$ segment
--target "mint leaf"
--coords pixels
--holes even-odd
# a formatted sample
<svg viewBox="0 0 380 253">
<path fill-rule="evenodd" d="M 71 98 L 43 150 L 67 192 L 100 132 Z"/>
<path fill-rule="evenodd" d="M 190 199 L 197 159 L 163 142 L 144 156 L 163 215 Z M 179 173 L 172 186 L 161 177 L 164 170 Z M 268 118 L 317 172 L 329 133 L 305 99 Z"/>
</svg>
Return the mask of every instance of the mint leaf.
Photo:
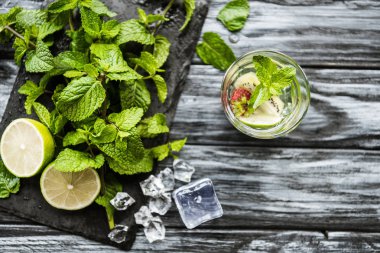
<svg viewBox="0 0 380 253">
<path fill-rule="evenodd" d="M 15 49 L 14 58 L 17 65 L 20 66 L 21 64 L 22 59 L 26 52 L 27 52 L 28 48 L 28 47 L 24 40 L 20 39 L 21 38 L 16 37 L 12 47 Z"/>
<path fill-rule="evenodd" d="M 19 191 L 20 183 L 20 179 L 9 172 L 5 166 L 2 160 L 0 158 L 0 198 L 7 198 L 11 195 L 9 194 L 14 194 L 18 192 Z"/>
<path fill-rule="evenodd" d="M 113 113 L 108 116 L 108 120 L 116 125 L 117 128 L 123 131 L 128 131 L 130 130 L 137 125 L 137 124 L 141 119 L 144 113 L 143 109 L 134 107 L 129 109 L 124 110 L 119 113 Z"/>
<path fill-rule="evenodd" d="M 242 29 L 248 17 L 250 9 L 249 5 L 248 0 L 232 0 L 224 6 L 222 10 L 219 13 L 217 17 L 218 20 L 221 21 L 226 28 L 231 31 L 237 31 Z"/>
<path fill-rule="evenodd" d="M 32 107 L 37 98 L 43 94 L 44 94 L 44 87 L 37 86 L 35 83 L 29 80 L 19 88 L 18 93 L 21 94 L 26 95 L 27 97 L 24 106 L 27 114 L 31 114 L 32 112 Z"/>
<path fill-rule="evenodd" d="M 75 78 L 83 76 L 87 73 L 75 70 L 68 70 L 70 71 L 66 71 L 63 75 L 68 78 Z"/>
<path fill-rule="evenodd" d="M 70 47 L 71 51 L 80 52 L 84 53 L 87 52 L 90 45 L 89 42 L 87 42 L 85 33 L 83 28 L 78 29 L 80 30 L 75 31 L 67 30 L 66 32 L 67 36 L 71 38 Z"/>
<path fill-rule="evenodd" d="M 63 25 L 58 25 L 48 22 L 50 23 L 45 23 L 40 26 L 39 25 L 38 31 L 38 35 L 37 39 L 41 40 L 45 38 L 45 37 L 58 31 L 62 29 L 63 27 Z"/>
<path fill-rule="evenodd" d="M 99 205 L 104 207 L 106 211 L 109 224 L 109 227 L 111 230 L 114 226 L 114 217 L 113 217 L 115 209 L 114 208 L 110 203 L 110 202 L 115 196 L 118 192 L 122 192 L 123 189 L 121 184 L 113 174 L 109 173 L 107 173 L 105 177 L 105 193 L 102 195 L 98 196 L 95 202 Z"/>
<path fill-rule="evenodd" d="M 85 54 L 84 54 L 80 52 L 66 51 L 59 54 L 59 55 L 54 58 L 54 62 L 55 68 L 66 70 L 71 70 L 73 69 L 82 70 L 84 69 L 84 65 L 88 63 L 88 60 Z"/>
<path fill-rule="evenodd" d="M 124 59 L 122 53 L 118 45 L 112 44 L 101 44 L 95 43 L 91 45 L 90 49 L 92 54 L 98 58 L 96 62 L 98 63 L 100 68 L 107 72 L 128 72 L 132 73 L 135 72 L 134 70 L 129 67 L 127 63 Z"/>
<path fill-rule="evenodd" d="M 130 81 L 120 82 L 120 97 L 121 105 L 122 109 L 126 109 L 134 107 L 138 107 L 143 109 L 145 113 L 147 111 L 151 103 L 151 98 L 150 93 L 145 84 L 144 80 L 134 80 Z"/>
<path fill-rule="evenodd" d="M 163 103 L 165 102 L 167 95 L 167 86 L 165 81 L 164 78 L 159 75 L 156 75 L 152 77 L 152 78 L 156 86 L 157 90 L 158 97 L 160 102 Z"/>
<path fill-rule="evenodd" d="M 195 0 L 184 0 L 183 2 L 185 6 L 186 14 L 186 18 L 184 23 L 180 29 L 180 31 L 182 31 L 186 28 L 192 17 L 195 9 Z"/>
<path fill-rule="evenodd" d="M 92 77 L 97 78 L 99 74 L 97 68 L 91 64 L 86 64 L 83 66 L 83 70 L 88 74 L 88 76 Z"/>
<path fill-rule="evenodd" d="M 158 64 L 155 57 L 151 54 L 148 52 L 144 51 L 142 52 L 141 53 L 140 58 L 131 58 L 130 60 L 134 63 L 142 68 L 152 76 L 156 73 L 156 71 L 158 68 Z"/>
<path fill-rule="evenodd" d="M 47 12 L 42 10 L 30 10 L 22 9 L 22 11 L 18 13 L 16 17 L 16 21 L 17 25 L 25 29 L 29 28 L 33 26 L 37 26 L 37 27 L 42 25 L 46 22 L 47 16 Z"/>
<path fill-rule="evenodd" d="M 155 58 L 157 62 L 157 68 L 160 68 L 166 61 L 169 55 L 170 49 L 171 44 L 167 38 L 161 35 L 157 35 L 155 41 L 153 53 L 153 55 Z"/>
<path fill-rule="evenodd" d="M 75 9 L 76 8 L 78 4 L 78 0 L 58 0 L 49 4 L 48 9 L 49 12 L 54 13 L 60 13 L 64 11 L 71 10 Z"/>
<path fill-rule="evenodd" d="M 72 145 L 76 145 L 80 144 L 85 143 L 88 141 L 88 137 L 84 130 L 77 130 L 75 131 L 68 132 L 64 137 L 63 140 L 63 147 L 66 147 Z"/>
<path fill-rule="evenodd" d="M 102 129 L 98 131 L 94 134 L 90 136 L 90 140 L 95 144 L 100 144 L 109 143 L 115 141 L 115 140 L 117 136 L 117 130 L 115 126 L 113 125 L 105 125 Z"/>
<path fill-rule="evenodd" d="M 236 59 L 235 55 L 226 43 L 222 39 L 218 34 L 211 32 L 207 32 L 203 34 L 203 42 L 197 45 L 196 50 L 197 54 L 202 60 L 206 64 L 211 64 L 216 68 L 222 70 L 226 70 Z"/>
<path fill-rule="evenodd" d="M 138 162 L 144 157 L 145 153 L 145 149 L 143 145 L 142 141 L 140 137 L 137 133 L 136 131 L 131 131 L 131 135 L 129 136 L 128 136 L 127 140 L 128 150 L 127 148 L 128 163 L 132 163 L 134 164 Z"/>
<path fill-rule="evenodd" d="M 101 144 L 99 143 L 95 145 L 100 149 L 98 150 L 100 150 L 108 156 L 112 158 L 112 159 L 121 163 L 124 163 L 128 161 L 127 150 L 127 142 L 122 140 L 122 139 L 117 137 L 115 141 L 111 143 Z"/>
<path fill-rule="evenodd" d="M 81 7 L 80 10 L 82 25 L 84 29 L 85 32 L 93 38 L 99 38 L 101 29 L 102 22 L 100 18 L 96 13 L 89 9 L 85 7 Z"/>
<path fill-rule="evenodd" d="M 109 17 L 113 17 L 117 15 L 117 13 L 110 11 L 107 6 L 100 1 L 98 0 L 91 0 L 90 3 L 90 5 L 88 1 L 83 1 L 81 2 L 82 6 L 85 6 L 91 9 L 91 10 L 99 15 L 105 15 Z"/>
<path fill-rule="evenodd" d="M 34 110 L 38 117 L 40 121 L 50 129 L 51 123 L 51 117 L 50 113 L 45 106 L 39 103 L 35 102 L 34 101 L 33 106 Z"/>
<path fill-rule="evenodd" d="M 46 72 L 52 70 L 54 66 L 53 61 L 53 56 L 47 46 L 43 41 L 39 40 L 38 39 L 36 46 L 36 50 L 35 50 L 28 52 L 25 64 L 26 70 L 28 72 Z"/>
<path fill-rule="evenodd" d="M 185 139 L 181 139 L 179 140 L 173 141 L 169 143 L 171 151 L 178 152 L 180 152 L 183 147 L 185 144 L 187 140 L 187 138 L 183 138 Z"/>
<path fill-rule="evenodd" d="M 268 57 L 263 56 L 259 55 L 255 55 L 257 56 L 253 56 L 253 61 L 254 67 L 256 71 L 256 75 L 260 81 L 260 83 L 264 85 L 264 86 L 268 86 L 268 85 L 271 81 L 272 74 L 276 72 L 278 68 L 276 64 Z"/>
<path fill-rule="evenodd" d="M 101 32 L 102 36 L 106 39 L 111 39 L 115 37 L 119 34 L 120 30 L 120 25 L 118 21 L 116 20 L 110 20 L 102 24 L 102 27 Z"/>
<path fill-rule="evenodd" d="M 272 75 L 271 80 L 271 87 L 275 89 L 276 91 L 274 95 L 279 95 L 283 92 L 281 90 L 291 85 L 296 76 L 296 69 L 293 67 L 287 66 L 278 70 Z"/>
<path fill-rule="evenodd" d="M 158 146 L 150 149 L 150 150 L 152 153 L 153 157 L 157 159 L 158 161 L 162 161 L 163 160 L 167 157 L 168 157 L 169 153 L 170 153 L 170 149 L 168 144 L 165 144 Z"/>
<path fill-rule="evenodd" d="M 54 168 L 62 172 L 76 172 L 84 170 L 88 168 L 92 168 L 96 169 L 101 167 L 104 163 L 104 155 L 100 154 L 93 158 L 91 155 L 87 153 L 66 148 L 58 154 L 57 158 L 54 162 Z"/>
<path fill-rule="evenodd" d="M 58 98 L 57 107 L 62 114 L 67 118 L 72 121 L 79 121 L 84 119 L 88 117 L 97 109 L 101 106 L 106 96 L 105 90 L 99 81 L 92 77 L 83 77 L 76 80 L 73 80 L 67 87 L 63 89 Z"/>
<path fill-rule="evenodd" d="M 153 138 L 160 134 L 169 132 L 169 129 L 166 122 L 166 118 L 165 114 L 159 113 L 158 113 L 153 116 L 142 120 L 141 121 L 137 127 L 138 132 L 141 137 L 146 138 Z"/>
<path fill-rule="evenodd" d="M 248 106 L 248 107 L 253 109 L 254 110 L 256 109 L 265 102 L 269 100 L 272 96 L 268 87 L 263 86 L 265 85 L 259 84 L 255 89 L 249 101 Z M 253 113 L 253 111 L 250 112 Z"/>
<path fill-rule="evenodd" d="M 150 151 L 146 150 L 144 154 L 144 156 L 139 162 L 133 163 L 120 162 L 108 157 L 107 156 L 107 161 L 111 169 L 116 172 L 122 175 L 131 175 L 141 173 L 146 173 L 151 171 L 153 167 L 153 158 Z"/>
<path fill-rule="evenodd" d="M 282 68 L 278 68 L 276 64 L 268 57 L 260 55 L 255 55 L 257 56 L 253 56 L 253 61 L 254 67 L 256 71 L 256 75 L 261 83 L 255 89 L 249 101 L 248 105 L 251 109 L 251 113 L 256 109 L 262 104 L 267 101 L 273 96 L 276 96 L 282 94 L 282 90 L 290 85 L 296 77 L 296 71 L 294 67 L 288 66 Z"/>
<path fill-rule="evenodd" d="M 127 81 L 134 80 L 142 78 L 142 76 L 140 75 L 135 71 L 131 69 L 129 71 L 118 73 L 108 73 L 107 76 L 110 80 Z"/>
<path fill-rule="evenodd" d="M 55 135 L 61 132 L 63 128 L 67 122 L 67 120 L 63 115 L 59 113 L 57 109 L 54 109 L 51 113 L 51 126 L 50 128 L 53 134 Z"/>
<path fill-rule="evenodd" d="M 116 43 L 119 44 L 123 44 L 128 42 L 133 41 L 140 43 L 144 45 L 149 45 L 153 44 L 155 40 L 153 35 L 147 30 L 145 26 L 140 23 L 139 24 L 139 20 L 131 19 L 129 20 L 121 23 L 119 35 L 116 38 Z"/>
</svg>

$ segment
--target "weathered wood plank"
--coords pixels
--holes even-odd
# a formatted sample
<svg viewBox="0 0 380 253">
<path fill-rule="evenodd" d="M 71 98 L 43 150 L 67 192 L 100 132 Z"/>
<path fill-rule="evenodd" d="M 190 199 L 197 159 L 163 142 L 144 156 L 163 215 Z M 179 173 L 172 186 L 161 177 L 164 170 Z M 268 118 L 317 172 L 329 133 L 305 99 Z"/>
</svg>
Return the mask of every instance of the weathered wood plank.
<svg viewBox="0 0 380 253">
<path fill-rule="evenodd" d="M 237 33 L 241 40 L 236 44 L 229 43 L 237 56 L 241 55 L 249 51 L 264 48 L 273 48 L 288 54 L 305 66 L 339 66 L 360 67 L 365 66 L 375 68 L 380 68 L 380 17 L 380 6 L 378 1 L 374 0 L 340 1 L 316 1 L 290 0 L 286 1 L 274 0 L 267 0 L 263 1 L 250 1 L 251 10 L 250 15 L 243 30 Z M 216 20 L 216 15 L 228 0 L 213 0 L 203 31 L 216 31 L 227 41 L 232 33 L 223 27 L 221 23 Z M 194 57 L 194 62 L 199 63 L 199 59 Z"/>
<path fill-rule="evenodd" d="M 263 230 L 189 230 L 183 229 L 167 228 L 166 238 L 164 241 L 151 244 L 148 243 L 142 231 L 137 234 L 137 238 L 131 252 L 216 252 L 259 252 L 372 252 L 380 249 L 379 233 L 330 232 L 327 240 L 321 232 L 299 231 Z M 31 225 L 0 225 L 0 247 L 3 251 L 10 252 L 26 252 L 33 251 L 54 252 L 121 252 L 115 248 L 94 242 L 79 236 L 70 235 L 66 233 L 62 233 L 44 226 Z"/>
<path fill-rule="evenodd" d="M 193 180 L 205 177 L 212 179 L 224 210 L 224 216 L 208 223 L 203 227 L 285 228 L 326 230 L 347 230 L 380 231 L 380 171 L 378 167 L 380 160 L 380 151 L 311 149 L 235 147 L 195 146 L 187 145 L 180 157 L 189 161 L 198 169 L 193 176 Z M 175 208 L 163 219 L 171 226 L 182 225 Z M 171 165 L 167 162 L 161 164 L 162 167 Z"/>
<path fill-rule="evenodd" d="M 312 85 L 311 92 L 311 105 L 307 114 L 300 126 L 286 137 L 273 140 L 260 140 L 247 137 L 236 130 L 227 120 L 224 114 L 220 99 L 220 89 L 223 73 L 209 66 L 192 65 L 188 80 L 188 84 L 179 103 L 172 131 L 173 138 L 179 138 L 185 136 L 189 136 L 189 143 L 210 145 L 211 144 L 223 145 L 227 144 L 242 145 L 282 146 L 311 147 L 363 148 L 378 149 L 380 145 L 380 119 L 377 114 L 380 107 L 380 70 L 317 69 L 304 69 Z"/>
<path fill-rule="evenodd" d="M 380 159 L 380 151 L 350 150 L 329 150 L 233 147 L 197 146 L 187 145 L 180 157 L 191 162 L 197 169 L 194 175 L 193 180 L 205 177 L 212 179 L 224 210 L 224 217 L 204 224 L 201 228 L 266 228 L 332 230 L 355 230 L 380 232 L 380 173 L 378 166 Z M 174 205 L 167 215 L 163 216 L 164 223 L 171 227 L 184 227 Z M 9 215 L 0 214 L 2 223 L 22 222 Z M 161 167 L 170 166 L 170 161 L 162 162 Z M 177 187 L 181 185 L 178 181 Z"/>
</svg>

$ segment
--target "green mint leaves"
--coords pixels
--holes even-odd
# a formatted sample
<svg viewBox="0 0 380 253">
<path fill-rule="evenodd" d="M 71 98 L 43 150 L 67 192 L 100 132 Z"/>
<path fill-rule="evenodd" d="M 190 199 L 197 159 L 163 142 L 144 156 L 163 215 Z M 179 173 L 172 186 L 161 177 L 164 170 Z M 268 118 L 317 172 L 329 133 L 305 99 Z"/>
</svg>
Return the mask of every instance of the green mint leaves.
<svg viewBox="0 0 380 253">
<path fill-rule="evenodd" d="M 37 72 L 46 72 L 52 70 L 54 66 L 53 60 L 53 56 L 50 51 L 48 47 L 43 41 L 39 40 L 38 40 L 36 45 L 36 49 L 28 52 L 25 64 L 26 70 L 26 71 L 34 73 Z"/>
<path fill-rule="evenodd" d="M 149 45 L 154 44 L 155 40 L 154 36 L 148 31 L 145 25 L 141 24 L 138 20 L 133 19 L 120 23 L 120 32 L 116 39 L 116 44 L 123 44 L 132 41 L 140 43 L 144 45 Z"/>
<path fill-rule="evenodd" d="M 95 157 L 91 157 L 91 155 L 85 152 L 78 151 L 67 148 L 58 154 L 57 158 L 54 162 L 54 169 L 64 172 L 76 172 L 84 170 L 87 168 L 94 168 L 96 169 L 101 167 L 104 163 L 104 157 L 101 153 Z"/>
<path fill-rule="evenodd" d="M 194 12 L 195 6 L 195 0 L 184 0 L 183 2 L 185 7 L 186 13 L 186 18 L 184 23 L 180 29 L 180 31 L 182 31 L 186 28 L 192 17 Z"/>
<path fill-rule="evenodd" d="M 203 34 L 203 42 L 197 45 L 196 50 L 197 53 L 204 63 L 213 65 L 216 69 L 225 70 L 236 60 L 236 58 L 233 52 L 218 34 L 211 32 L 207 32 Z"/>
<path fill-rule="evenodd" d="M 256 73 L 260 83 L 255 89 L 248 103 L 250 108 L 254 110 L 267 101 L 273 96 L 277 96 L 282 94 L 282 90 L 287 87 L 291 85 L 293 81 L 296 77 L 296 71 L 294 67 L 288 66 L 283 67 L 279 69 L 277 66 L 270 58 L 265 56 L 258 55 L 253 57 L 253 62 Z"/>
<path fill-rule="evenodd" d="M 219 13 L 217 17 L 218 20 L 223 23 L 223 24 L 228 30 L 233 31 L 238 31 L 242 29 L 248 17 L 250 9 L 249 5 L 248 0 L 232 0 L 224 6 L 222 10 Z"/>
<path fill-rule="evenodd" d="M 3 198 L 7 198 L 12 194 L 16 193 L 19 191 L 20 183 L 20 179 L 10 173 L 6 168 L 1 159 L 0 160 L 0 199 Z"/>
<path fill-rule="evenodd" d="M 72 121 L 79 121 L 88 118 L 94 111 L 100 107 L 105 99 L 106 95 L 105 90 L 101 84 L 101 82 L 91 77 L 81 77 L 80 79 L 74 80 L 66 87 L 62 90 L 58 98 L 57 105 L 58 110 L 68 119 Z"/>
</svg>

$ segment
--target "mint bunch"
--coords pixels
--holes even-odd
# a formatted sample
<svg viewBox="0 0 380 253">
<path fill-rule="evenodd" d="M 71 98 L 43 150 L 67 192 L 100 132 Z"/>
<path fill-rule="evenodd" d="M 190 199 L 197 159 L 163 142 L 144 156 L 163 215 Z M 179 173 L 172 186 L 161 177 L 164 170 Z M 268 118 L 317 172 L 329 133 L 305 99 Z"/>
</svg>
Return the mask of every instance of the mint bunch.
<svg viewBox="0 0 380 253">
<path fill-rule="evenodd" d="M 170 1 L 161 15 L 146 14 L 141 8 L 137 10 L 139 18 L 120 22 L 112 18 L 117 14 L 109 10 L 100 0 L 57 0 L 49 5 L 47 10 L 28 10 L 18 7 L 12 8 L 8 13 L 0 15 L 0 39 L 5 42 L 14 39 L 15 61 L 19 66 L 24 58 L 26 71 L 32 73 L 44 73 L 38 84 L 28 80 L 19 88 L 19 93 L 26 96 L 25 107 L 27 114 L 35 113 L 43 124 L 47 126 L 55 138 L 58 151 L 54 161 L 54 168 L 63 172 L 78 172 L 90 167 L 99 170 L 102 182 L 102 192 L 96 202 L 106 208 L 110 226 L 113 227 L 113 207 L 108 204 L 116 191 L 121 191 L 121 184 L 116 180 L 115 174 L 128 175 L 152 171 L 154 159 L 162 160 L 180 151 L 185 143 L 186 139 L 169 142 L 160 146 L 147 148 L 143 143 L 143 139 L 152 138 L 169 133 L 165 115 L 160 113 L 147 117 L 146 115 L 151 103 L 151 95 L 147 87 L 153 84 L 157 92 L 158 100 L 163 104 L 167 97 L 167 86 L 163 76 L 165 72 L 164 65 L 169 55 L 171 43 L 167 38 L 157 32 L 162 24 L 170 19 L 165 17 L 175 0 Z M 0 185 L 0 197 L 5 197 L 18 190 L 19 182 L 4 172 L 1 166 Z M 62 30 L 70 39 L 70 50 L 54 55 L 49 48 L 55 43 L 54 34 Z M 182 31 L 190 21 L 195 7 L 195 0 L 185 0 L 186 18 Z M 41 101 L 42 95 L 49 96 L 53 107 L 49 110 Z M 138 52 L 128 42 L 140 43 L 142 51 Z M 75 12 L 80 15 L 80 25 L 73 22 Z"/>
<path fill-rule="evenodd" d="M 282 94 L 282 90 L 287 87 L 291 85 L 296 76 L 296 69 L 291 66 L 285 66 L 279 69 L 277 66 L 270 58 L 265 56 L 258 55 L 253 57 L 253 64 L 256 71 L 256 75 L 259 79 L 260 83 L 254 90 L 248 103 L 249 112 L 252 113 L 261 105 L 265 102 L 269 100 L 273 96 L 277 96 Z"/>
</svg>

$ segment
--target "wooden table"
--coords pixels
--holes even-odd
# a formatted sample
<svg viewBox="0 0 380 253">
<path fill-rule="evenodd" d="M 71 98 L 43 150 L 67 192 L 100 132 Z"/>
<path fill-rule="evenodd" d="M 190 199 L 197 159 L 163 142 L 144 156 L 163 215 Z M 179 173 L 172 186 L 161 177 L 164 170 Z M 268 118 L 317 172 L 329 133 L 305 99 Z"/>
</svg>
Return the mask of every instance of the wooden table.
<svg viewBox="0 0 380 253">
<path fill-rule="evenodd" d="M 311 106 L 305 119 L 297 129 L 286 137 L 270 141 L 256 140 L 243 135 L 233 128 L 225 118 L 219 98 L 220 88 L 223 73 L 209 66 L 202 65 L 198 57 L 194 57 L 186 89 L 181 98 L 172 130 L 173 139 L 188 136 L 189 141 L 181 157 L 189 161 L 197 168 L 194 179 L 208 177 L 212 179 L 224 210 L 223 217 L 192 230 L 185 229 L 174 206 L 164 218 L 167 230 L 166 241 L 149 244 L 140 230 L 132 251 L 193 252 L 366 252 L 380 251 L 380 14 L 380 4 L 378 0 L 355 0 L 351 1 L 325 0 L 257 0 L 250 2 L 251 12 L 246 26 L 239 34 L 240 42 L 231 45 L 237 56 L 258 48 L 275 48 L 295 58 L 304 69 L 311 83 Z M 62 232 L 0 212 L 0 252 L 22 251 L 57 252 L 94 252 L 117 251 L 117 249 Z M 3 113 L 17 70 L 9 56 L 0 56 L 0 115 Z M 227 0 L 213 0 L 203 31 L 218 31 L 227 42 L 230 34 L 216 19 L 217 14 Z M 32 2 L 37 7 L 40 3 Z"/>
</svg>

